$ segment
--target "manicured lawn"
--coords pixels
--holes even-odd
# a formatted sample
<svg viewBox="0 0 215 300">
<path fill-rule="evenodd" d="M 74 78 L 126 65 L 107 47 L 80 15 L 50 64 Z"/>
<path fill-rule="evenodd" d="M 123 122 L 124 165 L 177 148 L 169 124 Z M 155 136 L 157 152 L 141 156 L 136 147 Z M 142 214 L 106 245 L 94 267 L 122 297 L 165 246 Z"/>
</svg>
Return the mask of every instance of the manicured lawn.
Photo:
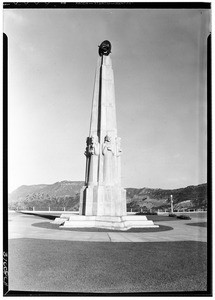
<svg viewBox="0 0 215 300">
<path fill-rule="evenodd" d="M 178 242 L 120 243 L 92 242 L 82 242 L 62 241 L 39 239 L 13 239 L 9 241 L 9 289 L 23 291 L 45 291 L 101 293 L 146 292 L 179 291 L 206 291 L 207 287 L 207 243 L 190 241 Z"/>
<path fill-rule="evenodd" d="M 207 222 L 200 222 L 196 223 L 191 223 L 185 225 L 196 226 L 203 227 L 207 227 Z"/>
<path fill-rule="evenodd" d="M 177 217 L 173 217 L 158 215 L 146 215 L 147 219 L 150 220 L 155 221 L 153 222 L 160 221 L 180 221 Z"/>
</svg>

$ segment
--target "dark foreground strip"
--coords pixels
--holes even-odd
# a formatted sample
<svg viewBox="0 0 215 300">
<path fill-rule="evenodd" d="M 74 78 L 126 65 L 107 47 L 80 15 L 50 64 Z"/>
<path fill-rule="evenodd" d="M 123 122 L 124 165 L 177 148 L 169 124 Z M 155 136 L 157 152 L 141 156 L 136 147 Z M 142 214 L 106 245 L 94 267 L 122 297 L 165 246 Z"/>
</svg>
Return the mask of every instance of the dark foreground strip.
<svg viewBox="0 0 215 300">
<path fill-rule="evenodd" d="M 207 295 L 210 291 L 207 290 L 207 243 L 190 241 L 178 242 L 122 243 L 96 242 L 84 242 L 62 241 L 35 239 L 11 239 L 9 242 L 9 290 L 13 293 L 32 293 L 40 295 L 42 292 L 57 293 L 72 293 L 77 295 L 83 293 L 91 295 L 95 293 L 105 294 L 130 293 L 137 293 L 137 295 L 145 295 L 151 293 L 167 293 L 167 295 L 191 295 Z"/>
</svg>

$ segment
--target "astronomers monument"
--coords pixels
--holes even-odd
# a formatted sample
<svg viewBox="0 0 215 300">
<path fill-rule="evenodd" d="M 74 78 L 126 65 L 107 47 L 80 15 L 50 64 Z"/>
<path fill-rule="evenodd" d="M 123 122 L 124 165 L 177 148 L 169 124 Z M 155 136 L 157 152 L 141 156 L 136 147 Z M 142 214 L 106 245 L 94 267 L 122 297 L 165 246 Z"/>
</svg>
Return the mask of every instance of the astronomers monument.
<svg viewBox="0 0 215 300">
<path fill-rule="evenodd" d="M 81 215 L 116 216 L 126 215 L 126 191 L 121 188 L 121 152 L 120 139 L 117 135 L 116 114 L 115 103 L 114 80 L 110 56 L 111 46 L 110 42 L 104 41 L 99 48 L 100 59 L 99 57 L 96 74 L 90 125 L 90 130 L 85 153 L 86 157 L 86 168 L 85 185 L 81 191 L 80 210 Z"/>
<path fill-rule="evenodd" d="M 61 215 L 60 220 L 64 220 L 62 227 L 98 227 L 102 228 L 126 230 L 132 227 L 157 227 L 152 221 L 148 221 L 145 216 L 127 216 L 126 205 L 126 191 L 121 186 L 121 140 L 117 134 L 116 112 L 115 103 L 114 77 L 110 55 L 111 51 L 111 43 L 106 40 L 99 47 L 99 55 L 95 79 L 89 134 L 86 141 L 86 149 L 85 151 L 86 161 L 85 184 L 80 193 L 80 204 L 79 215 L 71 215 L 65 214 Z"/>
</svg>

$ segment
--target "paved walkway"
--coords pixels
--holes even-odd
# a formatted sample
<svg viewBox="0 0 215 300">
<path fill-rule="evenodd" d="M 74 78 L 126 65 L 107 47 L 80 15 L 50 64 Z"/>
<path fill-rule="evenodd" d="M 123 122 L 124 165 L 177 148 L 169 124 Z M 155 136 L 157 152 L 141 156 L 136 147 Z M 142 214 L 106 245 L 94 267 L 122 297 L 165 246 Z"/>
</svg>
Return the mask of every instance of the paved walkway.
<svg viewBox="0 0 215 300">
<path fill-rule="evenodd" d="M 173 230 L 156 232 L 110 232 L 92 232 L 74 231 L 58 230 L 35 227 L 31 224 L 45 222 L 52 222 L 50 220 L 30 215 L 26 215 L 14 212 L 15 213 L 9 213 L 9 239 L 20 238 L 48 239 L 55 240 L 79 241 L 96 242 L 153 242 L 176 241 L 196 241 L 207 242 L 207 228 L 198 226 L 189 226 L 185 224 L 207 221 L 204 219 L 192 218 L 192 220 L 185 220 L 165 221 L 155 222 L 155 224 L 169 226 L 173 228 Z"/>
</svg>

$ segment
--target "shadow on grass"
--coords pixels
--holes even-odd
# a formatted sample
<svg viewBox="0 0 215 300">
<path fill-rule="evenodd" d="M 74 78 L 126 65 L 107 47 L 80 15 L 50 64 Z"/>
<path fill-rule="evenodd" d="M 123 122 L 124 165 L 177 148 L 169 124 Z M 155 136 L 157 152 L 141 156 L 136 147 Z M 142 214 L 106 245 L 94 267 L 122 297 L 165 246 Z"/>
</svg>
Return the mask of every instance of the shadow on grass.
<svg viewBox="0 0 215 300">
<path fill-rule="evenodd" d="M 93 228 L 60 228 L 58 224 L 54 224 L 47 222 L 42 222 L 40 223 L 36 223 L 32 224 L 32 226 L 37 227 L 55 230 L 71 231 L 90 232 L 132 232 L 143 232 L 147 233 L 152 232 L 166 231 L 173 230 L 173 228 L 168 226 L 161 225 L 160 224 L 158 228 L 132 228 L 126 231 L 114 230 L 99 228 L 91 227 Z"/>
<path fill-rule="evenodd" d="M 51 220 L 55 220 L 56 217 L 58 217 L 58 215 L 52 215 L 46 214 L 32 213 L 34 212 L 31 213 L 27 212 L 29 213 L 21 212 L 21 214 L 28 215 L 33 215 L 33 216 L 45 218 Z"/>
<path fill-rule="evenodd" d="M 207 227 L 207 222 L 200 222 L 196 223 L 191 223 L 185 225 L 193 226 L 206 227 Z"/>
<path fill-rule="evenodd" d="M 146 216 L 148 220 L 157 221 L 180 221 L 177 217 L 178 216 L 173 217 L 158 215 L 144 215 Z"/>
</svg>

